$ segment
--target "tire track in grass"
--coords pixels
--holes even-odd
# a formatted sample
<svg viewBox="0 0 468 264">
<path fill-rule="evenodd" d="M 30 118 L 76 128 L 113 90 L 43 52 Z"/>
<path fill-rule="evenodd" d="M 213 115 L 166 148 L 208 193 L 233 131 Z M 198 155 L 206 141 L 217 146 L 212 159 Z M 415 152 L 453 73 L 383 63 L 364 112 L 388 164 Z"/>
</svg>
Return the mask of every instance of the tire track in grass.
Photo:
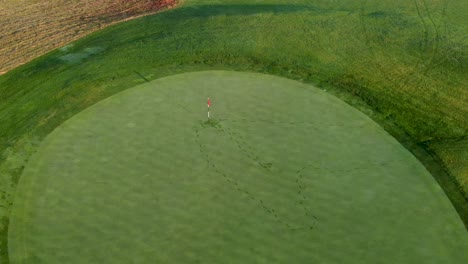
<svg viewBox="0 0 468 264">
<path fill-rule="evenodd" d="M 305 201 L 308 198 L 303 194 L 304 199 L 302 202 L 304 213 L 307 219 L 311 216 L 314 219 L 312 225 L 306 226 L 305 225 L 299 226 L 292 224 L 280 217 L 274 207 L 269 206 L 261 199 L 257 197 L 251 192 L 241 186 L 239 182 L 222 171 L 210 160 L 208 153 L 204 148 L 200 138 L 200 130 L 195 127 L 195 140 L 201 154 L 207 163 L 216 173 L 220 175 L 232 186 L 239 192 L 245 195 L 275 219 L 279 223 L 284 226 L 289 230 L 293 231 L 304 230 L 311 230 L 315 228 L 317 218 L 313 215 L 309 213 L 310 209 L 305 206 Z M 230 129 L 223 129 L 219 123 L 209 123 L 210 121 L 206 121 L 201 123 L 203 129 L 211 127 L 216 129 L 216 130 L 235 142 L 236 146 L 249 158 L 255 161 L 258 165 L 267 170 L 269 174 L 272 174 L 271 169 L 271 163 L 262 163 L 259 157 L 255 154 L 254 149 L 245 142 L 245 138 L 239 135 L 237 136 L 242 139 L 237 138 L 234 132 Z M 297 171 L 301 172 L 310 166 L 307 166 Z M 298 193 L 302 193 L 300 188 Z M 244 146 L 248 145 L 248 147 Z"/>
</svg>

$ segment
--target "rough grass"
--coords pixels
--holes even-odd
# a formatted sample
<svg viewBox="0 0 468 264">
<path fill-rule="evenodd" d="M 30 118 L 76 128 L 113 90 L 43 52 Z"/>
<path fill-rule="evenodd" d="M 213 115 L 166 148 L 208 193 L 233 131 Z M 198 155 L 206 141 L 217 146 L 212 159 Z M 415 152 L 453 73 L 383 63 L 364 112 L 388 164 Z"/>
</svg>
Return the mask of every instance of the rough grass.
<svg viewBox="0 0 468 264">
<path fill-rule="evenodd" d="M 455 177 L 456 180 L 465 197 L 468 197 L 468 166 L 466 166 L 466 162 L 468 159 L 468 139 L 451 139 L 443 141 L 436 142 L 429 145 L 431 150 L 438 155 L 449 171 L 451 171 Z"/>
<path fill-rule="evenodd" d="M 174 6 L 175 0 L 149 0 L 139 1 L 135 0 L 125 1 L 120 0 L 88 1 L 81 0 L 77 1 L 57 0 L 48 1 L 34 0 L 1 0 L 0 5 L 0 53 L 0 75 L 43 54 L 111 24 L 137 16 L 157 12 L 162 8 Z"/>
<path fill-rule="evenodd" d="M 431 146 L 446 168 L 450 170 L 448 157 L 458 157 L 457 169 L 448 171 L 457 178 L 460 185 L 466 181 L 467 160 L 460 158 L 457 143 L 447 145 L 443 142 L 456 142 L 466 136 L 468 127 L 467 82 L 467 28 L 466 19 L 467 7 L 462 0 L 446 2 L 440 1 L 382 1 L 374 4 L 369 1 L 264 1 L 254 5 L 251 1 L 216 1 L 186 0 L 183 6 L 160 14 L 113 26 L 76 42 L 64 49 L 54 51 L 0 77 L 0 149 L 2 166 L 2 206 L 5 220 L 18 177 L 30 152 L 22 147 L 28 139 L 40 140 L 65 120 L 103 98 L 143 82 L 179 72 L 207 69 L 228 69 L 269 73 L 316 84 L 343 96 L 350 104 L 363 106 L 359 98 L 372 108 L 361 107 L 370 115 L 378 115 L 383 122 L 391 122 L 408 134 L 412 146 Z M 465 200 L 457 198 L 456 206 L 467 224 L 468 217 Z M 3 166 L 14 152 L 24 164 Z M 451 183 L 448 177 L 445 184 L 441 182 L 449 197 L 460 195 L 446 187 Z M 87 51 L 99 48 L 100 52 L 91 54 Z"/>
</svg>

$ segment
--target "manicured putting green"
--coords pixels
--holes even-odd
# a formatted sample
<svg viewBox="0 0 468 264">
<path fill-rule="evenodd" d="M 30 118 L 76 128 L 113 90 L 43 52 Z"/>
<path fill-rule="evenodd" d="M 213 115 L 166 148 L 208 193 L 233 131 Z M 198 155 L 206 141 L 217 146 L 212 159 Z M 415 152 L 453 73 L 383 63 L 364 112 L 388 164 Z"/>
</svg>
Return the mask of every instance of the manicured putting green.
<svg viewBox="0 0 468 264">
<path fill-rule="evenodd" d="M 363 114 L 317 88 L 282 78 L 260 74 L 217 71 L 208 71 L 175 75 L 141 85 L 104 100 L 70 119 L 48 136 L 25 170 L 20 182 L 11 219 L 9 249 L 12 263 L 334 263 L 467 263 L 468 236 L 461 221 L 441 189 L 421 164 L 381 128 Z M 212 98 L 212 122 L 207 122 L 206 97 Z"/>
</svg>

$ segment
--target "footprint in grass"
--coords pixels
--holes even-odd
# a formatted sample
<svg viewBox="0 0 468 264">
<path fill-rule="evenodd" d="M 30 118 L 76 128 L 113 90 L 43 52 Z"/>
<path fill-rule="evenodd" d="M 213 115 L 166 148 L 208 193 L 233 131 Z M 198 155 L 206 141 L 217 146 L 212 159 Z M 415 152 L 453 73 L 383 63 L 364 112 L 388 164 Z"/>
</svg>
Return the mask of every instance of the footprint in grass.
<svg viewBox="0 0 468 264">
<path fill-rule="evenodd" d="M 203 152 L 203 145 L 200 141 L 200 131 L 197 129 L 195 129 L 196 133 L 196 140 L 200 148 L 200 152 L 202 152 L 205 156 L 207 163 L 211 165 L 215 172 L 219 174 L 231 185 L 239 192 L 248 197 L 254 202 L 261 208 L 272 216 L 279 223 L 283 225 L 288 229 L 292 231 L 297 231 L 301 230 L 314 229 L 316 217 L 312 222 L 311 226 L 300 226 L 290 223 L 283 218 L 279 216 L 274 208 L 269 206 L 262 200 L 258 197 L 244 188 L 235 180 L 217 168 L 216 165 L 211 162 L 208 153 Z M 221 126 L 219 123 L 206 121 L 202 123 L 202 127 L 214 127 L 219 129 Z M 266 169 L 270 169 L 273 165 L 272 163 L 260 162 L 257 156 L 257 163 L 262 167 Z M 304 201 L 301 201 L 301 204 L 305 212 L 306 217 L 309 218 L 309 211 L 303 203 L 307 198 L 303 195 Z M 302 176 L 300 173 L 307 167 L 304 167 L 296 172 L 300 178 Z M 249 156 L 253 156 L 253 153 L 247 153 L 244 148 L 239 148 Z M 297 178 L 296 182 L 299 186 L 299 193 L 303 187 L 299 183 Z M 232 133 L 228 128 L 227 133 L 232 135 Z"/>
</svg>

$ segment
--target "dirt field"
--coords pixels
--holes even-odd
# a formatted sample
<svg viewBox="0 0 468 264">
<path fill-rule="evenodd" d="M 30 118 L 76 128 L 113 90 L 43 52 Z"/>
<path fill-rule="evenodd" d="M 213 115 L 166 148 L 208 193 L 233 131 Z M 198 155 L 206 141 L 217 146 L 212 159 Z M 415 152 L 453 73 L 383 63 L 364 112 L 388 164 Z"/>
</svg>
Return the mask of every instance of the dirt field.
<svg viewBox="0 0 468 264">
<path fill-rule="evenodd" d="M 43 54 L 111 24 L 120 21 L 142 15 L 156 12 L 163 8 L 172 8 L 178 0 L 108 0 L 94 1 L 78 0 L 74 1 L 64 0 L 0 0 L 0 46 L 0 75 Z"/>
</svg>

